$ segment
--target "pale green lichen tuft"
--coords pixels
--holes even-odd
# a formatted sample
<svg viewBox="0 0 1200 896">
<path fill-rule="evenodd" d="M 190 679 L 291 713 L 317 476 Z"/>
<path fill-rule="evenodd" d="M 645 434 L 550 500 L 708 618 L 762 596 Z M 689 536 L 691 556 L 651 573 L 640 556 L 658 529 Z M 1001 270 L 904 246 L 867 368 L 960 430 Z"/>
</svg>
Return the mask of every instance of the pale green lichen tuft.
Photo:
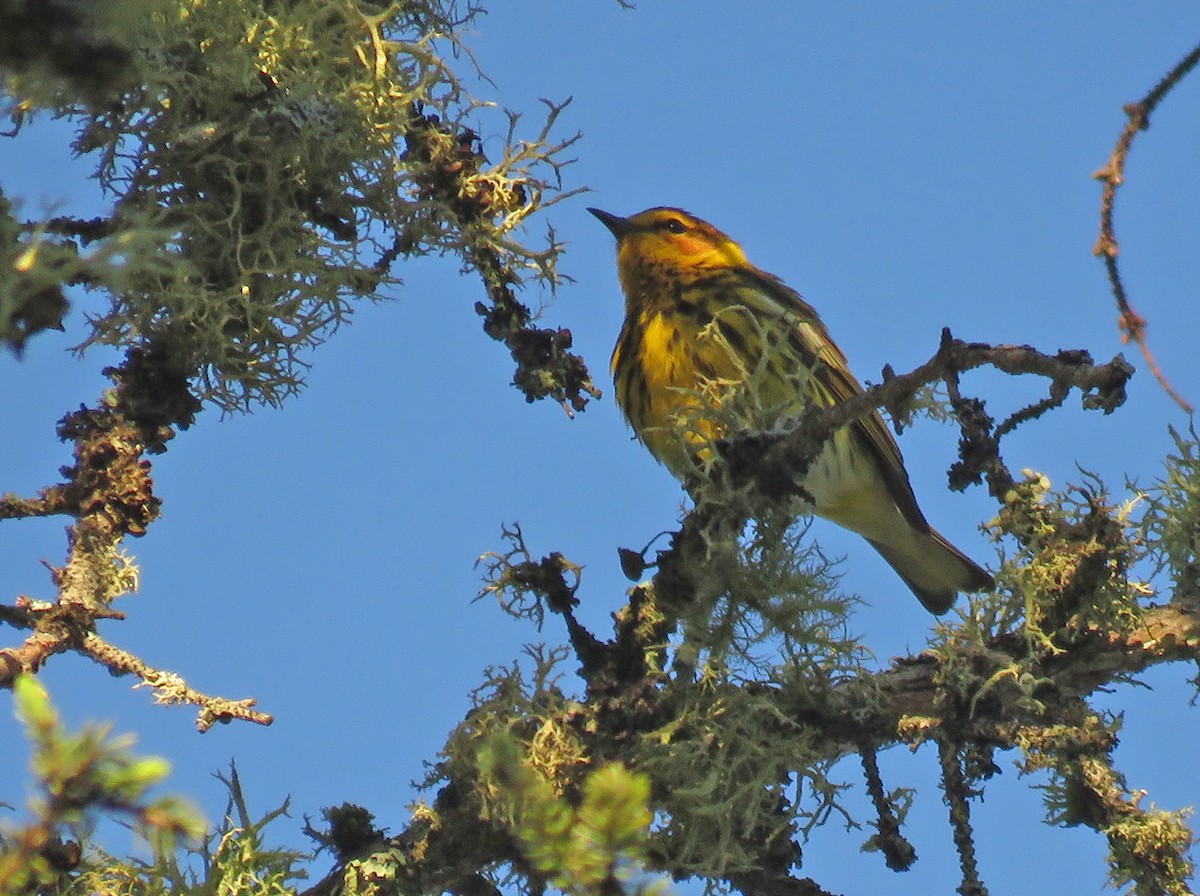
<svg viewBox="0 0 1200 896">
<path fill-rule="evenodd" d="M 506 283 L 556 285 L 558 245 L 526 247 L 520 226 L 559 189 L 562 152 L 573 140 L 553 141 L 548 131 L 562 106 L 552 106 L 545 129 L 524 139 L 516 115 L 501 116 L 470 96 L 454 67 L 470 63 L 459 33 L 477 10 L 439 1 L 382 4 L 360 0 L 224 3 L 203 1 L 179 6 L 152 3 L 129 50 L 137 79 L 125 88 L 120 102 L 70 103 L 40 82 L 35 70 L 10 86 L 24 115 L 39 107 L 70 117 L 79 126 L 74 149 L 97 160 L 97 175 L 113 202 L 100 249 L 90 262 L 84 284 L 104 291 L 109 307 L 86 309 L 92 331 L 83 344 L 126 347 L 153 340 L 173 354 L 180 368 L 194 370 L 193 391 L 226 411 L 280 402 L 301 388 L 307 368 L 306 353 L 346 321 L 359 300 L 379 298 L 399 283 L 391 267 L 401 257 L 451 251 L 473 261 L 484 247 L 494 252 Z M 42 240 L 43 270 L 62 274 L 73 250 L 71 241 Z M 495 163 L 484 160 L 477 134 L 499 127 L 506 136 Z M 25 292 L 39 287 L 33 268 L 22 277 Z M 34 223 L 26 251 L 39 248 Z"/>
</svg>

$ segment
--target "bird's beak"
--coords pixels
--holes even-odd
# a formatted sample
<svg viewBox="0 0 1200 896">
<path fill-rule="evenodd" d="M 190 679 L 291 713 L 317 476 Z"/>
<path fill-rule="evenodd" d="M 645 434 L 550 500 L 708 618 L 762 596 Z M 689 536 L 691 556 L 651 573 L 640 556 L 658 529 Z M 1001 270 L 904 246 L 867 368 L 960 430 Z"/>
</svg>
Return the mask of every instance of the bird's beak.
<svg viewBox="0 0 1200 896">
<path fill-rule="evenodd" d="M 614 215 L 596 208 L 588 208 L 587 210 L 603 223 L 610 231 L 618 241 L 632 230 L 633 226 L 629 219 Z"/>
</svg>

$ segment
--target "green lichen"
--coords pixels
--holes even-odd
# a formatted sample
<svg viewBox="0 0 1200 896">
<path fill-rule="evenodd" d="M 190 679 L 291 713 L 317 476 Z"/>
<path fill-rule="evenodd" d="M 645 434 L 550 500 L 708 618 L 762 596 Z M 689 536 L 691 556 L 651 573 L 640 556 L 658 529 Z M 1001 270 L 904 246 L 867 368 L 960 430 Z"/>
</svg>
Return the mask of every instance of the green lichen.
<svg viewBox="0 0 1200 896">
<path fill-rule="evenodd" d="M 1115 887 L 1126 887 L 1137 896 L 1164 894 L 1182 896 L 1192 892 L 1187 883 L 1194 869 L 1187 856 L 1194 838 L 1186 822 L 1191 810 L 1170 812 L 1155 807 L 1143 808 L 1144 791 L 1131 791 L 1122 775 L 1114 768 L 1111 755 L 1116 745 L 1120 721 L 1089 713 L 1076 724 L 1064 723 L 1019 729 L 1016 740 L 1024 755 L 1021 771 L 1048 770 L 1052 776 L 1043 788 L 1049 823 L 1070 826 L 1084 824 L 1106 835 L 1109 846 L 1109 878 Z"/>
<path fill-rule="evenodd" d="M 182 5 L 156 3 L 140 22 L 131 64 L 138 77 L 115 103 L 72 103 L 39 86 L 36 71 L 10 85 L 22 110 L 41 108 L 72 118 L 78 128 L 74 149 L 97 161 L 97 176 L 113 203 L 103 229 L 122 257 L 87 279 L 107 297 L 108 308 L 87 308 L 91 331 L 84 343 L 126 347 L 152 341 L 168 348 L 181 368 L 195 371 L 193 387 L 198 396 L 228 411 L 281 402 L 301 387 L 307 367 L 305 354 L 347 320 L 358 301 L 380 298 L 399 283 L 391 265 L 400 257 L 452 251 L 471 261 L 486 247 L 510 286 L 529 280 L 555 285 L 558 245 L 529 249 L 519 233 L 522 223 L 558 189 L 559 155 L 569 141 L 553 143 L 547 130 L 523 140 L 515 115 L 493 124 L 487 105 L 471 98 L 450 60 L 466 61 L 459 33 L 476 11 L 459 14 L 454 2 L 380 3 L 354 0 L 226 3 L 201 1 Z M 507 133 L 498 161 L 488 164 L 478 149 L 478 132 L 498 125 Z M 50 251 L 71 252 L 71 246 L 45 241 L 43 268 L 52 274 L 68 263 Z M 42 283 L 24 274 L 26 293 Z"/>
<path fill-rule="evenodd" d="M 1164 475 L 1143 493 L 1148 507 L 1140 521 L 1150 547 L 1150 555 L 1159 572 L 1166 571 L 1175 586 L 1186 592 L 1194 592 L 1200 583 L 1200 448 L 1194 428 L 1190 426 L 1186 435 L 1172 428 L 1170 432 L 1176 451 L 1166 456 Z"/>
<path fill-rule="evenodd" d="M 1024 479 L 1011 488 L 997 517 L 987 525 L 996 541 L 1016 544 L 1015 552 L 1002 558 L 994 601 L 974 601 L 967 622 L 986 640 L 1023 628 L 1032 653 L 1059 652 L 1085 632 L 1126 631 L 1140 619 L 1138 598 L 1150 590 L 1130 573 L 1145 551 L 1140 533 L 1130 518 L 1136 501 L 1114 507 L 1102 482 L 1092 474 L 1084 473 L 1084 484 L 1054 492 L 1047 477 L 1026 470 Z"/>
</svg>

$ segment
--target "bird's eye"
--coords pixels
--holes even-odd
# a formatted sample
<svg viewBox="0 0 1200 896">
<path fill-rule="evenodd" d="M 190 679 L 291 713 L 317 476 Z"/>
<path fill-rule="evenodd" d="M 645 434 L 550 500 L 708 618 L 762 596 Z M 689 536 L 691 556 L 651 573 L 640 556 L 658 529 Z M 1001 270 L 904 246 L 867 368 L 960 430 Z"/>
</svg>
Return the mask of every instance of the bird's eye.
<svg viewBox="0 0 1200 896">
<path fill-rule="evenodd" d="M 669 232 L 676 234 L 681 234 L 686 233 L 688 228 L 686 226 L 680 219 L 672 218 L 665 221 L 662 227 Z"/>
</svg>

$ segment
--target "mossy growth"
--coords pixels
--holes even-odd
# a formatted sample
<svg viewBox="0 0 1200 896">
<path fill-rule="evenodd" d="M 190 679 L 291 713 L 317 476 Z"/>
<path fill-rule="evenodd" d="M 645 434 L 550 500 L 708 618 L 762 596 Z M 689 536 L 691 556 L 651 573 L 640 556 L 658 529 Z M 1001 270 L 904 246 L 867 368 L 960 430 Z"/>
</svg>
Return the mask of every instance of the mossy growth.
<svg viewBox="0 0 1200 896">
<path fill-rule="evenodd" d="M 1193 426 L 1185 434 L 1173 428 L 1170 432 L 1176 451 L 1167 455 L 1163 475 L 1142 493 L 1147 506 L 1140 523 L 1157 572 L 1168 574 L 1175 587 L 1185 593 L 1195 593 L 1200 587 L 1200 444 Z"/>
<path fill-rule="evenodd" d="M 466 82 L 478 83 L 459 40 L 476 9 L 459 15 L 453 2 L 378 3 L 361 0 L 178 4 L 127 0 L 114 6 L 141 10 L 119 99 L 80 101 L 46 67 L 28 66 L 7 83 L 18 122 L 43 109 L 76 123 L 75 151 L 96 161 L 96 175 L 111 201 L 110 212 L 85 234 L 80 221 L 57 221 L 40 237 L 37 221 L 18 225 L 26 235 L 14 264 L 1 265 L 0 336 L 15 343 L 63 309 L 48 300 L 32 311 L 29 296 L 56 298 L 63 282 L 97 288 L 108 305 L 84 304 L 91 331 L 82 345 L 166 346 L 178 367 L 192 371 L 197 396 L 228 411 L 278 403 L 301 387 L 307 366 L 304 355 L 347 319 L 357 301 L 382 297 L 399 283 L 391 264 L 402 257 L 453 251 L 469 261 L 486 245 L 497 275 L 512 287 L 527 280 L 554 287 L 558 243 L 531 249 L 520 232 L 524 221 L 557 191 L 566 141 L 551 141 L 548 127 L 525 137 L 517 115 L 494 120 L 488 104 L 471 98 Z M 484 129 L 504 132 L 504 145 L 488 164 L 478 145 Z M 85 240 L 95 242 L 87 257 L 77 257 Z M 16 220 L 7 212 L 0 229 Z"/>
<path fill-rule="evenodd" d="M 1173 811 L 1143 806 L 1144 792 L 1131 791 L 1122 775 L 1114 768 L 1111 754 L 1116 746 L 1120 720 L 1087 713 L 1075 724 L 1055 724 L 1042 727 L 1022 727 L 1015 738 L 1024 755 L 1021 771 L 1048 770 L 1051 776 L 1043 788 L 1049 823 L 1070 826 L 1085 824 L 1105 835 L 1109 845 L 1109 877 L 1114 887 L 1127 887 L 1137 896 L 1164 894 L 1175 896 L 1191 893 L 1188 883 L 1194 868 L 1187 856 L 1194 838 L 1186 822 L 1191 810 Z"/>
</svg>

